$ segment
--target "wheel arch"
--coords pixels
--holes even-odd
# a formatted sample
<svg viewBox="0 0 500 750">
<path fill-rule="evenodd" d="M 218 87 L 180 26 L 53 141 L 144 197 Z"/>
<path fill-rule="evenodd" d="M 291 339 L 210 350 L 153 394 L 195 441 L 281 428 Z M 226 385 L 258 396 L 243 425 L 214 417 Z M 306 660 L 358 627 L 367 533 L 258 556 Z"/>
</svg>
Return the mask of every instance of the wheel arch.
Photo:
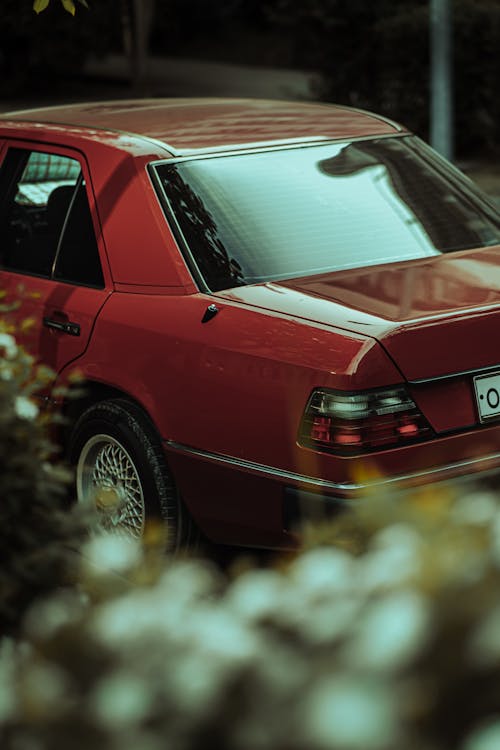
<svg viewBox="0 0 500 750">
<path fill-rule="evenodd" d="M 65 459 L 69 460 L 71 440 L 74 429 L 82 415 L 92 406 L 105 401 L 120 401 L 130 406 L 132 411 L 140 411 L 156 434 L 160 443 L 163 442 L 161 431 L 151 412 L 144 403 L 127 390 L 95 379 L 85 377 L 73 381 L 67 379 L 65 385 L 60 382 L 58 386 L 62 391 L 62 395 L 53 399 L 53 403 L 57 404 L 57 411 L 61 416 L 54 426 L 53 433 L 54 441 L 60 448 Z M 163 457 L 167 467 L 172 474 L 177 485 L 177 480 L 170 465 L 169 458 L 164 450 Z M 179 487 L 182 503 L 186 505 L 189 514 L 191 514 L 191 504 L 184 499 L 181 485 Z M 190 533 L 193 533 L 189 524 Z"/>
<path fill-rule="evenodd" d="M 60 411 L 62 420 L 59 431 L 59 439 L 64 447 L 68 444 L 70 435 L 80 416 L 91 406 L 100 402 L 110 400 L 118 400 L 125 401 L 142 412 L 162 439 L 157 425 L 145 405 L 135 397 L 127 391 L 96 380 L 86 379 L 81 382 L 72 383 L 66 387 L 66 392 L 61 403 Z"/>
</svg>

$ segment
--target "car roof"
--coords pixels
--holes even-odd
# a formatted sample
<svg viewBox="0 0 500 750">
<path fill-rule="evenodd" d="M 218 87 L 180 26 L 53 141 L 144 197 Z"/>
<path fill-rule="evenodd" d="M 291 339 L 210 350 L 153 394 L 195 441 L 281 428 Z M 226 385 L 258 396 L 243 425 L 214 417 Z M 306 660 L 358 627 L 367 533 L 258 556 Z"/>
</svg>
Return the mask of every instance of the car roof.
<svg viewBox="0 0 500 750">
<path fill-rule="evenodd" d="M 395 133 L 402 130 L 400 126 L 383 117 L 348 107 L 315 103 L 246 99 L 205 99 L 143 99 L 82 103 L 26 110 L 3 114 L 0 119 L 63 125 L 81 128 L 96 129 L 132 134 L 159 141 L 176 156 L 199 151 L 226 150 L 234 148 L 247 148 L 257 145 L 353 138 Z"/>
</svg>

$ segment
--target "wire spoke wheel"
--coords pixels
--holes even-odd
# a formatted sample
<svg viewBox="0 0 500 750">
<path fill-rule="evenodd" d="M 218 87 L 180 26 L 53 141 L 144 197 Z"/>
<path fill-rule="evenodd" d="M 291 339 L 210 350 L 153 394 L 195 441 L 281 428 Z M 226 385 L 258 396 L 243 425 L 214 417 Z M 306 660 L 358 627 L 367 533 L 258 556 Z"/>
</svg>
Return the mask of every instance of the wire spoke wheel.
<svg viewBox="0 0 500 750">
<path fill-rule="evenodd" d="M 90 519 L 91 532 L 112 534 L 144 541 L 162 548 L 166 552 L 175 552 L 187 544 L 196 544 L 200 534 L 181 500 L 173 477 L 167 465 L 161 440 L 148 416 L 134 404 L 123 399 L 112 399 L 93 403 L 81 414 L 73 428 L 68 447 L 68 458 L 76 468 L 76 499 L 91 511 L 95 519 Z"/>
<path fill-rule="evenodd" d="M 85 443 L 80 454 L 76 469 L 77 499 L 88 507 L 94 507 L 96 511 L 96 530 L 140 539 L 143 535 L 146 518 L 146 509 L 144 491 L 138 471 L 129 453 L 119 441 L 108 435 L 100 434 L 93 437 Z"/>
</svg>

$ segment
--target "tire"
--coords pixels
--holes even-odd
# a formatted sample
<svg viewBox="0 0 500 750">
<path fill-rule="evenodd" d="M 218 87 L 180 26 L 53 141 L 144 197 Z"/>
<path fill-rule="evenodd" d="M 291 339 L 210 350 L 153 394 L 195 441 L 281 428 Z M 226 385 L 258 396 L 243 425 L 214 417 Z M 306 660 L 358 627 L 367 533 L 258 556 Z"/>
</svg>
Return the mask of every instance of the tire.
<svg viewBox="0 0 500 750">
<path fill-rule="evenodd" d="M 173 552 L 197 541 L 197 532 L 183 505 L 165 461 L 159 437 L 147 415 L 136 405 L 125 400 L 118 399 L 99 402 L 89 407 L 76 422 L 69 442 L 69 459 L 76 468 L 76 493 L 77 501 L 97 511 L 95 524 L 96 530 L 141 539 L 147 526 L 160 523 L 166 551 Z"/>
</svg>

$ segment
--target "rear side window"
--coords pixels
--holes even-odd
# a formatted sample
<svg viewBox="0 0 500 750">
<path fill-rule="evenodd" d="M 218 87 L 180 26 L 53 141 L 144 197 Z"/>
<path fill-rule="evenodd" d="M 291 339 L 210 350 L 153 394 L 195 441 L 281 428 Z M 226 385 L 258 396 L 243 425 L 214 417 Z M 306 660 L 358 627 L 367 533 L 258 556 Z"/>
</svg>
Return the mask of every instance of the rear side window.
<svg viewBox="0 0 500 750">
<path fill-rule="evenodd" d="M 2 267 L 7 270 L 89 286 L 103 287 L 104 283 L 96 239 L 81 168 L 78 161 L 65 156 L 14 148 L 9 150 L 0 170 L 0 230 L 2 238 L 0 260 Z"/>
</svg>

